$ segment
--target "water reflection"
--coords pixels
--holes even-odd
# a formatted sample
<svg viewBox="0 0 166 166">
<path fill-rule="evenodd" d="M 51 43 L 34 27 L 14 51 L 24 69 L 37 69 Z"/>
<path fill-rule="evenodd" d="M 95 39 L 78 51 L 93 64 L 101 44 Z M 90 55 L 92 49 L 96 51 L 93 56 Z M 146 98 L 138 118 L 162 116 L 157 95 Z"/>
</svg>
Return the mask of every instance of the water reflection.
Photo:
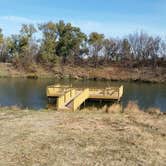
<svg viewBox="0 0 166 166">
<path fill-rule="evenodd" d="M 155 107 L 159 108 L 163 111 L 166 111 L 166 85 L 160 84 L 150 84 L 140 83 L 142 84 L 134 83 L 124 83 L 118 82 L 118 83 L 106 81 L 85 81 L 65 80 L 43 79 L 34 80 L 24 79 L 19 79 L 17 78 L 13 79 L 5 78 L 1 79 L 0 80 L 0 105 L 5 106 L 17 105 L 19 106 L 37 109 L 44 108 L 48 107 L 47 106 L 47 100 L 45 92 L 45 90 L 47 86 L 52 84 L 57 83 L 65 85 L 69 85 L 71 84 L 76 87 L 99 87 L 116 86 L 123 84 L 125 89 L 124 92 L 124 96 L 122 100 L 122 104 L 125 106 L 130 100 L 135 101 L 137 101 L 141 108 Z M 96 106 L 99 105 L 95 102 L 88 101 L 87 104 Z"/>
</svg>

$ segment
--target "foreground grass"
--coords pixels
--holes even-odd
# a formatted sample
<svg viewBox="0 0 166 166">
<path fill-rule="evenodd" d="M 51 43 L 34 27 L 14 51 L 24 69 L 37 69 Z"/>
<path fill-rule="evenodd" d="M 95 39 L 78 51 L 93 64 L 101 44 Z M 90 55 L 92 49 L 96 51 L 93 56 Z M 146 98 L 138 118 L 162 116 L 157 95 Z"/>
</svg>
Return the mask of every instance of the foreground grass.
<svg viewBox="0 0 166 166">
<path fill-rule="evenodd" d="M 132 165 L 130 166 L 139 165 L 165 165 L 166 161 L 166 117 L 158 112 L 150 111 L 151 114 L 138 111 L 137 105 L 129 104 L 124 113 L 123 114 L 120 106 L 115 105 L 108 109 L 104 108 L 102 110 L 92 111 L 83 110 L 79 112 L 71 113 L 73 112 L 60 112 L 48 111 L 38 112 L 26 110 L 20 110 L 16 108 L 12 109 L 6 108 L 1 108 L 0 115 L 0 124 L 1 128 L 0 133 L 0 165 L 5 166 L 32 166 L 75 165 L 113 165 L 111 166 L 120 165 Z"/>
</svg>

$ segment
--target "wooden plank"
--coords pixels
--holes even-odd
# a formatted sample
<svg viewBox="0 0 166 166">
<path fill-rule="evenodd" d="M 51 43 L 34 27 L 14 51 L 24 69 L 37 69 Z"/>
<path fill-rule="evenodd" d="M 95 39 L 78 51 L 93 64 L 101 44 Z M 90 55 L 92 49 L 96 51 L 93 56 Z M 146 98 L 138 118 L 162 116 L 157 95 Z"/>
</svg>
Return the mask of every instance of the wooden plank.
<svg viewBox="0 0 166 166">
<path fill-rule="evenodd" d="M 46 93 L 47 97 L 55 97 L 53 96 L 57 97 L 60 96 L 65 92 L 66 92 L 71 89 L 72 89 L 72 86 L 62 86 L 58 84 L 54 85 L 52 85 L 47 87 Z"/>
<path fill-rule="evenodd" d="M 84 91 L 73 100 L 72 106 L 72 110 L 75 111 L 77 110 L 79 106 L 89 98 L 89 89 L 85 89 Z"/>
<path fill-rule="evenodd" d="M 76 94 L 75 89 L 71 89 L 73 90 L 70 90 L 62 95 L 57 99 L 57 109 L 61 109 L 62 108 L 68 103 L 72 100 L 75 95 Z"/>
</svg>

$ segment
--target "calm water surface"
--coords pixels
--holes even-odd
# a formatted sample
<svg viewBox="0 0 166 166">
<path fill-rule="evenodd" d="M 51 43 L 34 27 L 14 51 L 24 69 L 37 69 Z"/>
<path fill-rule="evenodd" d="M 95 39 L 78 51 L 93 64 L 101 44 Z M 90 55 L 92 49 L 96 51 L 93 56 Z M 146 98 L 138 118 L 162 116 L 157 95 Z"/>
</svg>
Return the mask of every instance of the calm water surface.
<svg viewBox="0 0 166 166">
<path fill-rule="evenodd" d="M 7 79 L 9 78 L 5 78 L 0 79 L 0 105 L 3 106 L 8 106 L 17 105 L 23 107 L 38 109 L 42 108 L 46 108 L 47 104 L 47 99 L 45 93 L 46 87 L 49 85 L 56 83 L 64 84 L 65 85 L 69 84 L 73 84 L 73 86 L 82 87 L 104 87 L 110 85 L 114 86 L 123 84 L 125 88 L 124 95 L 122 101 L 123 105 L 125 106 L 128 102 L 129 101 L 137 101 L 141 108 L 144 109 L 151 107 L 154 107 L 159 108 L 163 111 L 166 112 L 166 85 L 162 84 L 158 84 L 132 83 L 122 83 L 118 82 L 118 83 L 106 81 L 66 81 L 64 80 L 62 81 L 50 79 L 42 79 L 34 80 L 13 78 Z"/>
</svg>

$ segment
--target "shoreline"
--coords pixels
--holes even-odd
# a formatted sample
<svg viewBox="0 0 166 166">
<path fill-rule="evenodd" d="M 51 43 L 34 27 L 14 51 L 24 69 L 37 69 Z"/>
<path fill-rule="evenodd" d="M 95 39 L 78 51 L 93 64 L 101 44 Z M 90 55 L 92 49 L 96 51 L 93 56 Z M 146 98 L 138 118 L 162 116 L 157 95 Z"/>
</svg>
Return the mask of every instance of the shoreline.
<svg viewBox="0 0 166 166">
<path fill-rule="evenodd" d="M 166 82 L 166 68 L 161 68 L 153 69 L 153 72 L 151 68 L 143 68 L 137 69 L 139 68 L 130 69 L 118 67 L 105 67 L 93 68 L 89 67 L 85 69 L 85 68 L 77 66 L 72 67 L 70 66 L 64 66 L 63 69 L 59 67 L 56 67 L 50 70 L 44 68 L 40 66 L 36 66 L 35 71 L 33 72 L 28 72 L 24 70 L 19 70 L 14 68 L 11 64 L 7 63 L 0 63 L 0 69 L 2 69 L 0 72 L 0 78 L 20 78 L 35 79 L 50 78 L 63 79 L 84 80 L 92 80 L 96 81 L 99 80 L 117 82 L 121 81 L 122 82 L 128 82 L 149 83 L 160 83 L 165 84 Z"/>
<path fill-rule="evenodd" d="M 137 103 L 138 102 L 133 101 L 129 101 L 127 105 L 126 106 L 122 106 L 122 105 L 117 103 L 113 103 L 113 104 L 109 106 L 105 105 L 99 108 L 94 106 L 86 107 L 79 109 L 76 111 L 61 111 L 63 112 L 67 112 L 71 113 L 78 112 L 94 112 L 98 111 L 104 113 L 114 113 L 116 112 L 124 114 L 127 113 L 134 111 L 132 112 L 138 112 L 149 115 L 156 115 L 160 116 L 165 115 L 166 117 L 166 110 L 162 111 L 159 108 L 155 107 L 149 107 L 145 109 L 141 109 Z M 57 110 L 56 109 L 54 106 L 43 108 L 38 109 L 25 107 L 21 107 L 16 105 L 12 105 L 10 106 L 0 106 L 0 113 L 3 110 L 20 111 L 26 110 L 32 112 L 62 112 Z"/>
</svg>

